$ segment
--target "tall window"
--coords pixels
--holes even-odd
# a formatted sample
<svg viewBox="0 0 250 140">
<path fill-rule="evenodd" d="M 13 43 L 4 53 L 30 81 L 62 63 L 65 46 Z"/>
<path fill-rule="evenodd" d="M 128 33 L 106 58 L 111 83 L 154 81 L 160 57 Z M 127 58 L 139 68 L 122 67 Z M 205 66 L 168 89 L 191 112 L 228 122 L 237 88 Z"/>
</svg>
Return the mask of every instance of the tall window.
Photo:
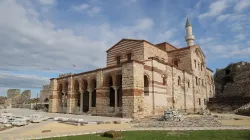
<svg viewBox="0 0 250 140">
<path fill-rule="evenodd" d="M 132 59 L 131 60 L 132 55 L 133 54 L 129 53 L 127 55 L 127 61 L 131 61 Z"/>
<path fill-rule="evenodd" d="M 196 85 L 198 85 L 198 77 L 196 77 Z"/>
<path fill-rule="evenodd" d="M 144 77 L 144 94 L 145 96 L 149 96 L 149 80 L 147 76 L 145 74 Z"/>
<path fill-rule="evenodd" d="M 122 57 L 118 56 L 116 57 L 117 65 L 121 64 L 120 63 L 120 58 Z"/>
<path fill-rule="evenodd" d="M 178 78 L 178 85 L 180 85 L 181 79 L 179 75 Z"/>
<path fill-rule="evenodd" d="M 166 85 L 166 77 L 163 77 L 163 85 Z"/>
<path fill-rule="evenodd" d="M 201 72 L 203 69 L 203 64 L 201 64 Z"/>
<path fill-rule="evenodd" d="M 202 86 L 204 86 L 204 82 L 202 78 Z"/>
<path fill-rule="evenodd" d="M 195 67 L 196 69 L 196 60 L 194 60 Z"/>
<path fill-rule="evenodd" d="M 201 100 L 202 99 L 198 98 L 199 105 L 201 105 Z"/>
<path fill-rule="evenodd" d="M 198 61 L 198 71 L 200 68 L 200 63 Z"/>
<path fill-rule="evenodd" d="M 188 80 L 188 88 L 190 88 L 190 82 Z"/>
</svg>

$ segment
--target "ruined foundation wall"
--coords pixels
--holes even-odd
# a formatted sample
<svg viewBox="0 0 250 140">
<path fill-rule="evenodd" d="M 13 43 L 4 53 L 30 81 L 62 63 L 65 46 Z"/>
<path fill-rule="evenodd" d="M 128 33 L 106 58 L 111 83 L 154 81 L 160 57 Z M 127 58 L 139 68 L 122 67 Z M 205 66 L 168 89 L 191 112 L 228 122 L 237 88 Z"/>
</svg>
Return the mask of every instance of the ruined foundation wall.
<svg viewBox="0 0 250 140">
<path fill-rule="evenodd" d="M 209 100 L 208 107 L 211 111 L 222 112 L 231 112 L 250 102 L 250 63 L 244 62 L 240 62 L 236 63 L 233 63 L 222 69 L 217 69 L 214 77 L 215 85 L 215 89 L 216 93 L 214 98 L 210 98 Z"/>
<path fill-rule="evenodd" d="M 233 63 L 227 66 L 226 68 L 222 69 L 218 69 L 216 70 L 215 79 L 215 83 L 216 97 L 232 97 L 236 96 L 241 97 L 250 97 L 250 63 L 244 62 L 240 62 L 236 63 Z"/>
<path fill-rule="evenodd" d="M 20 95 L 20 89 L 9 89 L 7 92 L 7 98 L 9 99 L 18 95 Z"/>
</svg>

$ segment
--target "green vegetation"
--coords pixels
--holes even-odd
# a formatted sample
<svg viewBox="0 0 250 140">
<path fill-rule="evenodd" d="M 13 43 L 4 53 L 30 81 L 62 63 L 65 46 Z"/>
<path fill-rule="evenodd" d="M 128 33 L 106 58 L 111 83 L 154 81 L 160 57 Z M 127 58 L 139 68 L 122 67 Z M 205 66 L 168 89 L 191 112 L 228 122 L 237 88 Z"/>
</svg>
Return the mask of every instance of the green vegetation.
<svg viewBox="0 0 250 140">
<path fill-rule="evenodd" d="M 122 138 L 118 139 L 125 140 L 175 140 L 250 140 L 250 130 L 202 130 L 198 131 L 130 131 L 122 132 Z M 113 138 L 108 138 L 100 136 L 103 134 L 92 134 L 90 135 L 77 136 L 67 137 L 54 138 L 50 140 L 110 140 Z"/>
</svg>

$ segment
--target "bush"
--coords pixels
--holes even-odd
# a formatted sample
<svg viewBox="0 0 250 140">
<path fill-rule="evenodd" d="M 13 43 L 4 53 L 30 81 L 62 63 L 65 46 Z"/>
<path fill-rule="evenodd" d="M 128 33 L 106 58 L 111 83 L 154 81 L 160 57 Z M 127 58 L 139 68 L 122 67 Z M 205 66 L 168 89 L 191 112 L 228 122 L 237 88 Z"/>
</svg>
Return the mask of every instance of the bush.
<svg viewBox="0 0 250 140">
<path fill-rule="evenodd" d="M 108 132 L 104 132 L 103 137 L 106 137 L 116 139 L 121 137 L 122 136 L 120 131 L 106 131 Z"/>
</svg>

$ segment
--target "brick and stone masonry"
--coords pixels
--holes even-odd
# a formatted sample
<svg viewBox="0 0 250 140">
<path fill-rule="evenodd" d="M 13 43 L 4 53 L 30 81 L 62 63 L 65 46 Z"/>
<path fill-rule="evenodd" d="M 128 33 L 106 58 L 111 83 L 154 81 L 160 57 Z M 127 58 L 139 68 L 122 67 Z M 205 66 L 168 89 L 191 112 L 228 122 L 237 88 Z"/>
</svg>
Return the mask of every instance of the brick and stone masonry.
<svg viewBox="0 0 250 140">
<path fill-rule="evenodd" d="M 178 109 L 184 112 L 196 112 L 206 108 L 206 103 L 209 97 L 214 97 L 214 92 L 213 73 L 210 69 L 206 67 L 206 59 L 204 54 L 199 46 L 194 44 L 194 37 L 192 34 L 192 28 L 190 23 L 187 19 L 186 29 L 187 33 L 185 40 L 187 41 L 187 46 L 182 48 L 178 48 L 166 42 L 158 44 L 153 44 L 145 40 L 123 39 L 107 50 L 107 67 L 85 72 L 74 74 L 68 73 L 64 74 L 60 74 L 58 78 L 52 78 L 50 82 L 49 107 L 49 112 L 76 113 L 89 113 L 95 115 L 128 117 L 137 119 L 152 116 L 162 115 L 165 109 Z"/>
</svg>

